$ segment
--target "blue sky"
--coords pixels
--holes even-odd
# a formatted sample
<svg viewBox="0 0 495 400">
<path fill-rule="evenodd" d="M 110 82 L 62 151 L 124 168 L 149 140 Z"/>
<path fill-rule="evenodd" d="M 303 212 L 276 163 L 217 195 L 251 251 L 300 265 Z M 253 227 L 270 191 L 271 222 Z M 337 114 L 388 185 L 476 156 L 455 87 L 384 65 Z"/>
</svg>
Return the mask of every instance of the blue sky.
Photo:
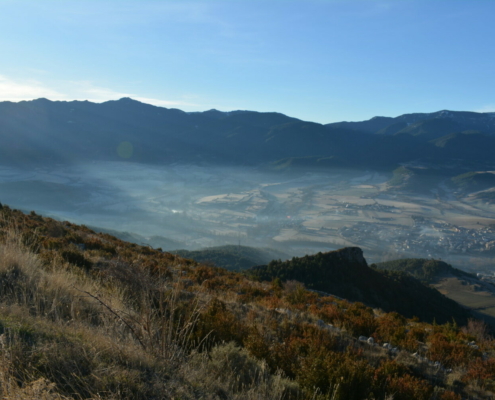
<svg viewBox="0 0 495 400">
<path fill-rule="evenodd" d="M 51 1 L 0 0 L 0 100 L 16 101 L 44 97 L 54 100 L 88 100 L 100 102 L 127 96 L 152 104 L 189 111 L 200 111 L 214 108 L 226 111 L 237 109 L 280 112 L 301 119 L 324 123 L 346 120 L 364 120 L 377 115 L 394 116 L 410 112 L 431 112 L 443 109 L 495 112 L 495 0 L 400 0 L 388 1 L 358 0 L 334 1 L 248 0 L 208 1 L 97 0 Z"/>
</svg>

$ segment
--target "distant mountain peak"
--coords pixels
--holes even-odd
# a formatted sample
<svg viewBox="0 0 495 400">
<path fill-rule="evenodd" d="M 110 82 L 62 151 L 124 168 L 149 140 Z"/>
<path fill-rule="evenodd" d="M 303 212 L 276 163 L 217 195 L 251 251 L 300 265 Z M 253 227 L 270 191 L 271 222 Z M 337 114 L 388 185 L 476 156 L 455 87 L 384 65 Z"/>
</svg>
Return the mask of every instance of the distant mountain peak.
<svg viewBox="0 0 495 400">
<path fill-rule="evenodd" d="M 391 119 L 391 117 L 381 116 L 375 116 L 370 119 L 371 120 L 387 119 Z"/>
<path fill-rule="evenodd" d="M 44 103 L 52 103 L 53 101 L 43 97 L 42 98 L 34 99 L 33 102 Z"/>
<path fill-rule="evenodd" d="M 130 103 L 141 103 L 140 101 L 133 99 L 129 97 L 123 97 L 116 101 L 119 101 L 117 102 Z"/>
</svg>

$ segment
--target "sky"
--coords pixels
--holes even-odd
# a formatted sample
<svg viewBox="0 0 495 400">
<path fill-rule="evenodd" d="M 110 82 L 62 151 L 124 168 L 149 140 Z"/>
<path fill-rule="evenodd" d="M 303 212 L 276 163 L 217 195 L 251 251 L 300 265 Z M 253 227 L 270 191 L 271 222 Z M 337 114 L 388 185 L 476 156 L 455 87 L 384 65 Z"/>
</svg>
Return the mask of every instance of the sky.
<svg viewBox="0 0 495 400">
<path fill-rule="evenodd" d="M 100 102 L 128 97 L 150 104 L 187 111 L 232 110 L 274 111 L 305 120 L 323 123 L 366 120 L 374 116 L 394 116 L 415 112 L 432 112 L 445 109 L 484 112 L 495 112 L 495 0 L 401 0 L 385 1 L 363 0 L 224 0 L 220 1 L 156 0 L 0 0 L 0 101 L 20 101 L 43 97 L 53 100 L 87 100 Z"/>
</svg>

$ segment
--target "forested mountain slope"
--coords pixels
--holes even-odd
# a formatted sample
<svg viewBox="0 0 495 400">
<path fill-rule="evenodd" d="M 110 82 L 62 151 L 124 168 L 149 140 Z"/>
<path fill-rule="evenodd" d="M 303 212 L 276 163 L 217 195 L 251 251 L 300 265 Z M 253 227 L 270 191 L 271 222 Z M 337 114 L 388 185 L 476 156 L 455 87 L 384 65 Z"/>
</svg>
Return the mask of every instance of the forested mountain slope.
<svg viewBox="0 0 495 400">
<path fill-rule="evenodd" d="M 401 272 L 406 273 L 425 283 L 431 283 L 445 275 L 450 275 L 469 278 L 476 278 L 473 274 L 468 273 L 455 268 L 448 264 L 439 260 L 425 259 L 400 259 L 398 260 L 389 261 L 373 264 L 376 268 L 384 270 Z"/>
<path fill-rule="evenodd" d="M 211 247 L 193 251 L 183 250 L 176 250 L 172 252 L 182 257 L 193 259 L 198 262 L 207 263 L 233 271 L 241 271 L 257 265 L 265 264 L 274 259 L 286 259 L 290 257 L 286 254 L 273 249 L 265 248 L 255 248 L 246 246 L 234 245 L 226 245 L 224 246 Z"/>
<path fill-rule="evenodd" d="M 442 164 L 461 160 L 477 163 L 492 162 L 481 144 L 491 142 L 495 133 L 495 120 L 492 114 L 443 111 L 429 114 L 409 114 L 393 118 L 378 117 L 367 121 L 352 123 L 338 123 L 326 125 L 295 119 L 279 113 L 262 113 L 250 111 L 223 112 L 215 110 L 191 113 L 149 105 L 127 98 L 97 104 L 86 101 L 56 102 L 44 99 L 16 103 L 0 102 L 0 127 L 3 143 L 0 153 L 3 164 L 25 165 L 29 164 L 66 163 L 122 159 L 146 163 L 209 163 L 225 165 L 251 165 L 268 164 L 287 159 L 305 159 L 305 167 L 324 168 L 339 166 L 390 168 L 402 163 L 419 160 Z M 464 131 L 476 131 L 478 135 L 462 136 L 468 141 L 465 153 L 459 154 L 459 146 L 451 139 L 441 139 Z M 329 164 L 320 160 L 333 160 Z"/>
<path fill-rule="evenodd" d="M 346 248 L 340 250 L 292 259 L 284 262 L 272 261 L 268 265 L 255 267 L 247 271 L 248 275 L 267 281 L 278 278 L 283 281 L 296 280 L 303 283 L 309 288 L 319 290 L 353 301 L 359 301 L 371 306 L 381 308 L 388 312 L 394 311 L 410 318 L 415 316 L 425 321 L 433 322 L 433 320 L 443 323 L 455 320 L 462 325 L 466 324 L 470 314 L 456 303 L 442 295 L 437 291 L 424 285 L 411 276 L 401 273 L 389 273 L 368 267 L 360 248 Z"/>
</svg>

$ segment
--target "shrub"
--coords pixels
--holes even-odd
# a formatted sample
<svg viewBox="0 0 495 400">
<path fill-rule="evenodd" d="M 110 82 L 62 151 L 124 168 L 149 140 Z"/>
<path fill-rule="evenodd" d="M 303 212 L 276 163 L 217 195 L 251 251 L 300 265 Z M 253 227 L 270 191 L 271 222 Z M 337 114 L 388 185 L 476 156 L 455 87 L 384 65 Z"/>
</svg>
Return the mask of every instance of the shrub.
<svg viewBox="0 0 495 400">
<path fill-rule="evenodd" d="M 227 307 L 223 302 L 215 298 L 210 304 L 206 311 L 200 315 L 196 326 L 194 330 L 193 335 L 197 343 L 202 343 L 204 338 L 208 337 L 208 339 L 204 344 L 207 348 L 219 343 L 232 341 L 240 345 L 245 337 L 247 332 L 245 327 Z"/>
<path fill-rule="evenodd" d="M 382 342 L 386 342 L 393 343 L 396 345 L 405 338 L 406 332 L 406 319 L 402 316 L 396 312 L 392 312 L 383 315 L 376 320 L 378 326 L 376 330 L 374 335 L 377 340 Z"/>
<path fill-rule="evenodd" d="M 424 380 L 415 377 L 408 374 L 397 377 L 393 377 L 389 379 L 387 389 L 389 394 L 393 395 L 394 400 L 429 400 L 433 392 L 433 387 Z"/>
<path fill-rule="evenodd" d="M 467 383 L 471 382 L 480 387 L 490 390 L 495 390 L 495 359 L 491 358 L 487 360 L 478 359 L 470 363 L 468 370 L 466 374 L 462 380 Z"/>
<path fill-rule="evenodd" d="M 298 380 L 306 390 L 312 392 L 316 390 L 324 395 L 324 399 L 339 400 L 361 400 L 367 398 L 371 391 L 373 375 L 373 370 L 366 360 L 360 360 L 356 359 L 349 353 L 335 353 L 331 352 L 325 353 L 321 352 L 307 357 L 302 361 L 300 369 L 298 372 Z"/>
<path fill-rule="evenodd" d="M 71 264 L 84 269 L 87 270 L 91 269 L 92 265 L 93 265 L 91 261 L 87 260 L 82 253 L 74 250 L 63 250 L 61 253 L 62 258 L 67 262 Z"/>
</svg>

